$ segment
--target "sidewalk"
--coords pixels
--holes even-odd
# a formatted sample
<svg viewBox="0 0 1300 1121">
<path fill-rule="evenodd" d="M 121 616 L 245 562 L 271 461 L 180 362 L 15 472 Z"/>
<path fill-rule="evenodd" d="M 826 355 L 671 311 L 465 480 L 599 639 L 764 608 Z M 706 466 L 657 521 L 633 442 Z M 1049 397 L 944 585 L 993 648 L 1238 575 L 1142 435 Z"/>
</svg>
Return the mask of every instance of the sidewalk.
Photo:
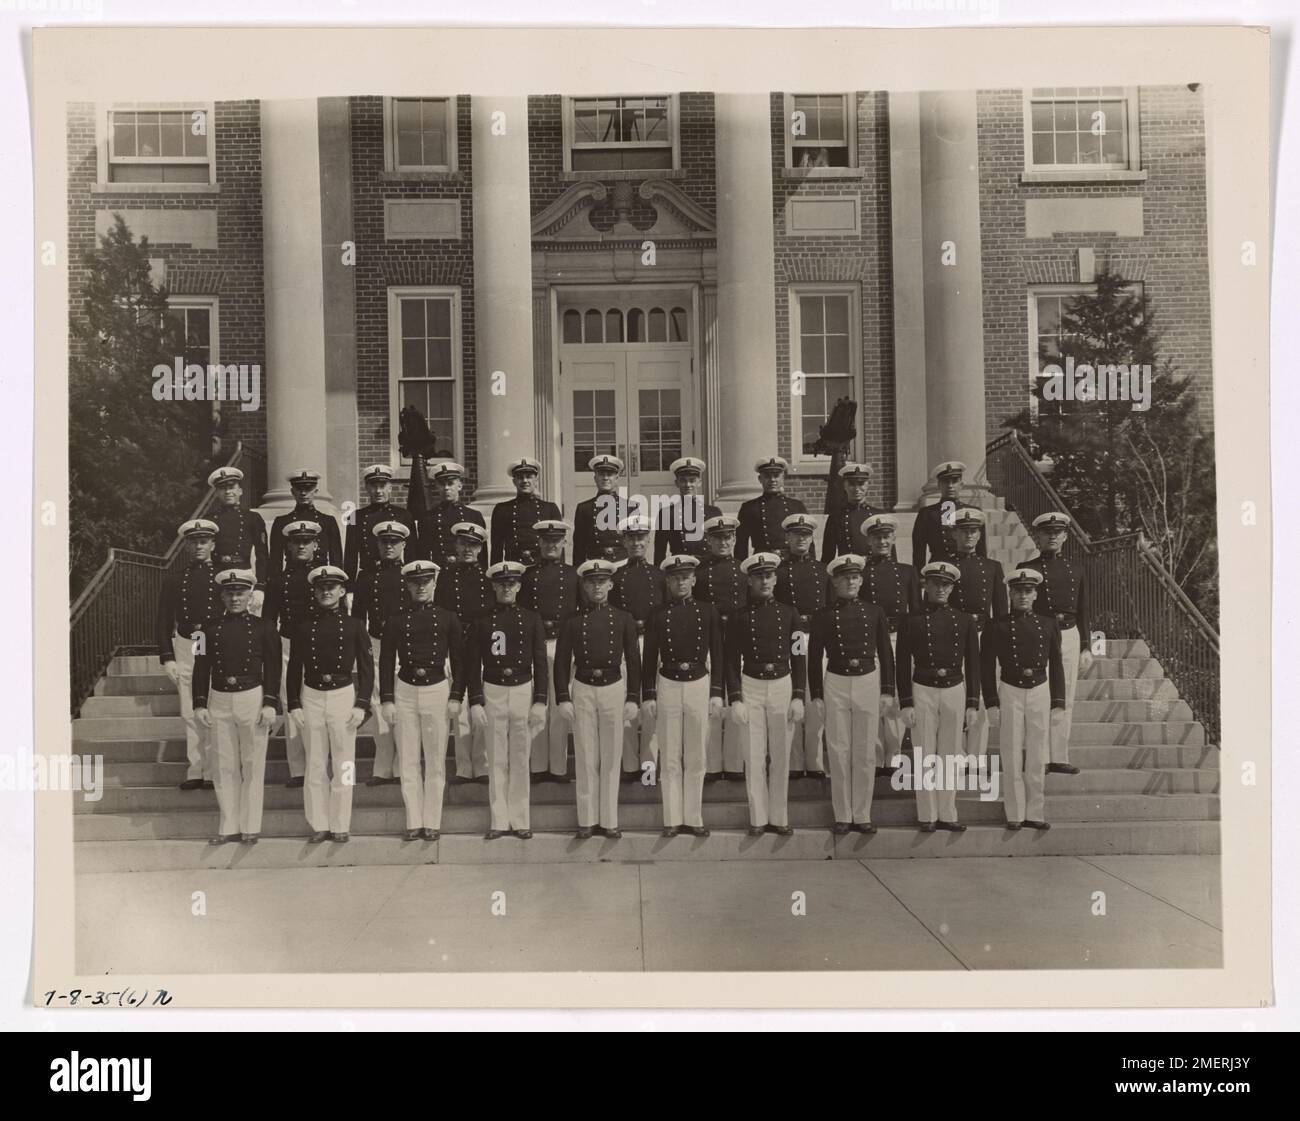
<svg viewBox="0 0 1300 1121">
<path fill-rule="evenodd" d="M 456 865 L 107 873 L 77 875 L 77 967 L 83 973 L 415 972 L 545 970 L 853 970 L 1063 968 L 1216 968 L 1222 961 L 1218 856 L 1112 856 L 618 864 Z M 194 892 L 205 892 L 206 915 L 191 915 Z M 794 915 L 796 892 L 803 892 L 806 914 Z M 1104 892 L 1105 915 L 1096 915 L 1095 892 Z"/>
</svg>

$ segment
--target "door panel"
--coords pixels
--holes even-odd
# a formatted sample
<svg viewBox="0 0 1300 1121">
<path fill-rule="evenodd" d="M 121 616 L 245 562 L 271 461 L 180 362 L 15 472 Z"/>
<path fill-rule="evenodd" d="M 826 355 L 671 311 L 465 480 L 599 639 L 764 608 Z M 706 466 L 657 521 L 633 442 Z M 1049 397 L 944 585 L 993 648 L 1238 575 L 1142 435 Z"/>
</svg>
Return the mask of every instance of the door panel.
<svg viewBox="0 0 1300 1121">
<path fill-rule="evenodd" d="M 587 465 L 594 456 L 604 453 L 626 458 L 626 356 L 602 347 L 600 353 L 585 347 L 580 350 L 564 348 L 561 358 L 564 436 L 563 474 L 564 478 L 562 504 L 566 519 L 571 521 L 576 504 L 595 494 L 594 482 Z"/>
</svg>

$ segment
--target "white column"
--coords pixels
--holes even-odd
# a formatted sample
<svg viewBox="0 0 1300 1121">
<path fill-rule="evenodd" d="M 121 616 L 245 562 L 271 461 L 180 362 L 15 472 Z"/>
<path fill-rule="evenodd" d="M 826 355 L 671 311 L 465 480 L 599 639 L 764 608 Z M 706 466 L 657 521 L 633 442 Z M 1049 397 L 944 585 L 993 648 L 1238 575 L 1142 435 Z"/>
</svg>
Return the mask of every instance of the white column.
<svg viewBox="0 0 1300 1121">
<path fill-rule="evenodd" d="M 765 94 L 720 94 L 715 97 L 718 182 L 717 231 L 718 288 L 717 293 L 717 325 L 721 443 L 721 484 L 716 493 L 720 503 L 740 502 L 759 493 L 754 461 L 776 453 L 777 431 L 775 302 L 772 151 L 769 96 Z"/>
<path fill-rule="evenodd" d="M 293 505 L 286 479 L 296 468 L 309 468 L 321 473 L 317 504 L 331 506 L 326 434 L 325 329 L 323 303 L 321 184 L 317 103 L 315 99 L 261 101 L 263 241 L 266 348 L 265 390 L 268 432 L 268 489 L 260 511 L 269 515 Z"/>
<path fill-rule="evenodd" d="M 531 239 L 526 98 L 522 97 L 473 97 L 471 112 L 472 131 L 474 272 L 478 454 L 476 504 L 492 504 L 516 493 L 505 467 L 511 459 L 535 455 Z M 494 382 L 500 383 L 504 374 L 504 393 L 493 394 Z"/>
</svg>

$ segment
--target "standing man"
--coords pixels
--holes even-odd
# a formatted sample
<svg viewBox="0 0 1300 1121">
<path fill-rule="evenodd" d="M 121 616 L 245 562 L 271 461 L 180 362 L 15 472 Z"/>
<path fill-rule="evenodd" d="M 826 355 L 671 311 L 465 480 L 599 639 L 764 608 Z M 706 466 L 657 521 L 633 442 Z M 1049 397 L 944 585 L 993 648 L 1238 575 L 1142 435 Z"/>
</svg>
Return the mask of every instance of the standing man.
<svg viewBox="0 0 1300 1121">
<path fill-rule="evenodd" d="M 679 494 L 674 500 L 660 507 L 655 528 L 654 563 L 659 567 L 666 556 L 684 554 L 703 558 L 708 552 L 704 531 L 706 520 L 722 515 L 720 508 L 704 502 L 702 476 L 706 466 L 704 460 L 693 457 L 681 457 L 670 465 Z"/>
<path fill-rule="evenodd" d="M 696 598 L 715 607 L 723 627 L 724 643 L 730 621 L 738 616 L 748 603 L 749 594 L 747 578 L 733 557 L 739 520 L 726 514 L 712 517 L 705 522 L 704 531 L 709 553 L 701 560 L 694 592 Z M 733 720 L 730 708 L 724 705 L 722 714 L 711 718 L 707 754 L 706 782 L 722 779 L 743 780 L 744 760 L 748 751 L 748 731 Z M 724 676 L 729 696 L 730 678 L 728 673 Z"/>
<path fill-rule="evenodd" d="M 624 470 L 624 462 L 615 456 L 603 454 L 590 459 L 588 467 L 593 473 L 597 494 L 578 504 L 575 510 L 572 563 L 577 566 L 594 556 L 613 562 L 625 558 L 619 527 L 627 514 L 622 497 L 618 493 L 618 480 Z"/>
<path fill-rule="evenodd" d="M 873 472 L 870 465 L 858 462 L 849 462 L 842 466 L 839 473 L 846 497 L 846 504 L 827 516 L 823 533 L 822 550 L 822 560 L 827 563 L 836 556 L 854 552 L 855 545 L 862 534 L 862 524 L 867 518 L 882 512 L 869 505 L 866 500 L 867 489 Z"/>
<path fill-rule="evenodd" d="M 476 726 L 485 729 L 489 744 L 490 777 L 489 786 L 490 827 L 484 838 L 490 841 L 510 833 L 524 840 L 530 839 L 530 746 L 533 735 L 545 725 L 547 698 L 547 652 L 540 616 L 516 603 L 526 569 L 519 562 L 502 561 L 487 570 L 497 602 L 492 612 L 479 616 L 468 629 L 466 667 L 471 719 Z"/>
<path fill-rule="evenodd" d="M 683 828 L 697 838 L 710 836 L 702 820 L 702 791 L 705 774 L 709 722 L 722 714 L 724 683 L 722 620 L 713 606 L 692 597 L 699 559 L 687 553 L 667 556 L 660 566 L 666 581 L 666 602 L 652 613 L 645 635 L 642 683 L 642 719 L 655 724 L 662 763 L 659 776 L 663 809 L 663 837 L 675 837 Z"/>
<path fill-rule="evenodd" d="M 1039 571 L 1029 568 L 1019 568 L 1006 577 L 1011 599 L 1011 614 L 993 621 L 984 632 L 981 647 L 982 676 L 985 705 L 993 727 L 1001 723 L 1000 756 L 1007 773 L 1003 781 L 1004 805 L 1008 828 L 1014 831 L 1026 826 L 1040 831 L 1051 828 L 1045 819 L 1044 778 L 1049 752 L 1051 715 L 1065 708 L 1065 680 L 1061 652 L 1061 634 L 1055 618 L 1033 611 L 1034 601 L 1044 579 Z M 1000 664 L 1001 680 L 996 675 Z"/>
<path fill-rule="evenodd" d="M 562 513 L 556 503 L 540 498 L 537 492 L 540 472 L 540 463 L 535 459 L 523 457 L 512 462 L 508 468 L 517 492 L 514 498 L 499 503 L 493 508 L 491 516 L 491 562 L 495 564 L 502 560 L 516 560 L 526 565 L 535 564 L 539 557 L 538 539 L 534 527 L 539 521 L 559 521 Z"/>
<path fill-rule="evenodd" d="M 866 601 L 880 606 L 886 617 L 897 663 L 897 635 L 908 616 L 921 611 L 921 599 L 917 571 L 914 566 L 901 563 L 894 559 L 897 522 L 891 515 L 882 514 L 869 517 L 863 525 L 867 541 L 868 553 L 864 570 L 861 597 Z M 906 730 L 897 701 L 893 696 L 881 695 L 881 759 L 876 771 L 877 775 L 889 774 L 893 768 L 893 760 L 902 755 Z"/>
<path fill-rule="evenodd" d="M 420 518 L 417 525 L 417 543 L 415 551 L 420 559 L 432 560 L 443 568 L 456 560 L 455 539 L 455 526 L 462 523 L 472 523 L 484 528 L 483 542 L 487 540 L 484 518 L 478 510 L 460 499 L 465 469 L 459 464 L 448 460 L 434 465 L 430 473 L 430 479 L 436 491 L 436 500 Z M 486 548 L 480 548 L 476 563 L 484 574 L 487 568 Z"/>
<path fill-rule="evenodd" d="M 739 533 L 735 554 L 738 561 L 743 561 L 752 551 L 767 551 L 775 553 L 784 545 L 784 535 L 781 527 L 784 519 L 793 513 L 808 513 L 802 501 L 786 496 L 784 492 L 785 478 L 788 468 L 787 462 L 781 456 L 771 456 L 755 463 L 755 468 L 762 490 L 760 495 L 743 503 L 739 510 Z M 816 558 L 815 545 L 810 550 L 810 557 Z"/>
<path fill-rule="evenodd" d="M 806 659 L 801 640 L 797 642 L 796 614 L 794 608 L 775 599 L 776 571 L 781 559 L 774 553 L 758 552 L 740 564 L 748 580 L 751 604 L 729 623 L 726 634 L 726 670 L 734 720 L 748 732 L 748 752 L 745 765 L 751 837 L 769 831 L 785 837 L 794 832 L 788 824 L 789 755 L 795 725 L 803 719 L 803 701 L 806 683 Z"/>
<path fill-rule="evenodd" d="M 957 821 L 956 790 L 949 781 L 949 758 L 962 753 L 964 732 L 977 715 L 979 700 L 979 640 L 973 619 L 947 603 L 961 574 L 953 564 L 941 561 L 928 563 L 922 571 L 924 600 L 921 613 L 908 617 L 897 638 L 897 688 L 904 724 L 911 730 L 915 760 L 913 779 L 921 831 L 932 832 L 937 828 L 953 832 L 964 832 L 966 827 Z M 926 777 L 932 766 L 938 771 L 938 789 L 927 789 Z M 926 761 L 937 756 L 936 764 Z"/>
<path fill-rule="evenodd" d="M 401 572 L 411 602 L 386 622 L 381 648 L 379 673 L 381 702 L 388 710 L 385 718 L 394 726 L 400 759 L 401 789 L 406 818 L 405 840 L 439 840 L 444 790 L 449 720 L 457 719 L 464 693 L 463 639 L 461 625 L 455 614 L 434 603 L 434 585 L 440 569 L 431 561 L 419 560 L 403 565 Z M 423 785 L 421 781 L 421 753 L 424 761 Z"/>
<path fill-rule="evenodd" d="M 457 522 L 451 529 L 453 556 L 438 578 L 434 600 L 437 605 L 453 613 L 459 620 L 462 634 L 468 634 L 477 618 L 493 609 L 496 600 L 485 569 L 480 562 L 486 542 L 486 532 L 479 522 Z M 482 727 L 471 723 L 467 708 L 457 706 L 453 731 L 455 747 L 457 780 L 463 782 L 476 781 L 487 784 L 489 775 L 486 733 Z"/>
<path fill-rule="evenodd" d="M 640 514 L 624 519 L 620 526 L 622 549 L 626 556 L 625 562 L 616 566 L 609 602 L 631 615 L 635 623 L 639 649 L 644 656 L 644 638 L 649 619 L 666 598 L 665 575 L 647 562 L 646 556 L 650 530 L 650 520 Z M 625 727 L 622 759 L 623 781 L 634 782 L 640 778 L 643 764 L 650 762 L 658 766 L 658 745 L 655 722 L 651 720 L 636 720 Z"/>
<path fill-rule="evenodd" d="M 243 472 L 235 467 L 220 467 L 208 475 L 208 484 L 216 491 L 216 504 L 210 519 L 217 525 L 213 564 L 221 569 L 234 568 L 254 571 L 258 588 L 263 588 L 269 575 L 266 521 L 254 511 L 243 509 L 241 504 Z M 255 591 L 252 604 L 254 614 L 260 609 L 259 597 L 261 593 Z"/>
<path fill-rule="evenodd" d="M 565 621 L 579 610 L 579 579 L 576 568 L 563 560 L 564 542 L 571 528 L 558 518 L 539 521 L 532 527 L 537 537 L 540 556 L 538 562 L 525 572 L 519 599 L 521 605 L 539 615 L 543 626 L 548 664 L 548 714 L 545 728 L 535 733 L 531 749 L 531 771 L 538 781 L 568 783 L 568 739 L 572 724 L 562 715 L 556 702 L 554 666 L 558 638 Z"/>
<path fill-rule="evenodd" d="M 881 696 L 894 694 L 895 668 L 888 622 L 882 608 L 859 598 L 866 559 L 854 554 L 841 554 L 828 564 L 834 591 L 833 603 L 814 614 L 810 635 L 808 673 L 812 707 L 824 716 L 834 820 L 832 831 L 837 836 L 853 831 L 869 834 L 877 831 L 871 820 Z M 823 676 L 823 659 L 828 660 Z"/>
<path fill-rule="evenodd" d="M 303 467 L 287 478 L 296 504 L 292 510 L 275 518 L 272 524 L 270 539 L 270 567 L 272 572 L 278 572 L 283 565 L 284 549 L 284 529 L 290 522 L 312 520 L 321 526 L 319 546 L 323 562 L 337 568 L 343 564 L 343 551 L 337 519 L 315 507 L 313 499 L 320 481 L 320 473 Z"/>
<path fill-rule="evenodd" d="M 959 570 L 960 576 L 952 594 L 951 603 L 959 611 L 971 615 L 981 636 L 992 621 L 1008 614 L 1007 589 L 1001 564 L 995 560 L 979 555 L 977 547 L 985 526 L 985 514 L 976 507 L 963 507 L 954 514 L 951 536 L 954 547 L 952 562 Z M 965 749 L 968 755 L 984 755 L 987 750 L 989 726 L 987 708 L 982 708 L 966 732 Z"/>
<path fill-rule="evenodd" d="M 353 586 L 352 617 L 367 626 L 374 662 L 379 663 L 382 638 L 388 621 L 403 609 L 406 599 L 402 575 L 404 547 L 411 531 L 404 522 L 389 520 L 375 523 L 371 530 L 377 544 L 377 560 L 373 567 L 361 573 Z M 370 701 L 375 749 L 372 774 L 366 785 L 375 786 L 397 783 L 400 769 L 392 726 L 383 711 L 377 677 Z"/>
<path fill-rule="evenodd" d="M 561 713 L 574 729 L 578 824 L 577 839 L 589 839 L 596 830 L 611 840 L 623 836 L 618 826 L 619 762 L 623 739 L 623 726 L 635 722 L 639 711 L 641 665 L 633 617 L 608 603 L 615 567 L 607 561 L 592 558 L 578 569 L 588 606 L 566 620 L 559 634 L 554 666 L 556 699 Z"/>
<path fill-rule="evenodd" d="M 950 560 L 955 550 L 948 533 L 958 509 L 968 508 L 968 504 L 959 498 L 966 465 L 959 461 L 946 461 L 933 469 L 940 492 L 936 502 L 919 510 L 914 523 L 912 538 L 912 564 L 919 572 L 929 560 Z M 987 555 L 985 535 L 982 531 L 975 550 L 981 558 Z"/>
<path fill-rule="evenodd" d="M 393 473 L 391 466 L 382 463 L 368 466 L 362 474 L 369 505 L 355 512 L 345 531 L 343 567 L 354 588 L 358 573 L 364 573 L 374 566 L 378 555 L 378 540 L 373 533 L 374 526 L 382 521 L 398 522 L 405 526 L 413 538 L 416 524 L 409 511 L 391 503 L 391 484 Z"/>
<path fill-rule="evenodd" d="M 808 514 L 793 514 L 783 520 L 786 543 L 777 574 L 775 598 L 796 608 L 796 629 L 807 636 L 812 616 L 826 606 L 830 598 L 830 583 L 825 565 L 811 556 L 815 522 Z M 794 729 L 790 761 L 791 778 L 804 777 L 825 778 L 822 740 L 823 726 L 820 709 L 805 707 L 805 719 Z"/>
<path fill-rule="evenodd" d="M 285 526 L 286 560 L 284 567 L 269 576 L 263 616 L 271 626 L 277 627 L 282 638 L 281 697 L 287 715 L 287 670 L 291 640 L 298 627 L 308 619 L 314 610 L 315 600 L 308 578 L 311 571 L 317 566 L 316 553 L 321 527 L 314 521 L 296 521 Z M 284 726 L 289 777 L 285 787 L 298 788 L 303 787 L 306 765 L 306 754 L 302 733 L 298 724 L 286 715 Z"/>
<path fill-rule="evenodd" d="M 1062 555 L 1071 520 L 1070 515 L 1052 510 L 1033 519 L 1032 532 L 1039 554 L 1017 566 L 1037 570 L 1044 576 L 1033 607 L 1038 613 L 1054 616 L 1060 631 L 1064 683 L 1064 708 L 1053 708 L 1051 715 L 1050 761 L 1047 766 L 1048 773 L 1079 774 L 1079 768 L 1069 763 L 1068 752 L 1078 675 L 1091 667 L 1092 656 L 1089 646 L 1089 617 L 1085 570 L 1081 562 L 1071 561 Z"/>
<path fill-rule="evenodd" d="M 278 715 L 281 665 L 281 640 L 272 622 L 250 615 L 247 609 L 256 578 L 251 571 L 223 570 L 216 578 L 226 613 L 212 624 L 205 653 L 196 656 L 194 671 L 194 709 L 197 722 L 212 730 L 215 747 L 216 792 L 220 811 L 219 832 L 209 843 L 218 845 L 230 842 L 257 843 L 261 830 L 265 769 L 269 732 Z"/>
<path fill-rule="evenodd" d="M 355 738 L 368 713 L 375 669 L 369 637 L 360 621 L 346 616 L 343 606 L 347 577 L 341 568 L 325 564 L 312 570 L 308 577 L 317 605 L 311 617 L 299 626 L 291 641 L 287 691 L 290 715 L 303 732 L 306 750 L 305 812 L 312 832 L 308 843 L 317 844 L 329 839 L 341 844 L 348 841 L 355 777 Z M 331 777 L 325 777 L 327 760 Z M 354 689 L 353 671 L 358 675 Z"/>
<path fill-rule="evenodd" d="M 184 791 L 213 787 L 213 769 L 208 728 L 195 719 L 192 690 L 196 645 L 202 650 L 210 624 L 222 614 L 222 598 L 214 583 L 213 553 L 219 526 L 212 520 L 197 519 L 181 523 L 177 533 L 186 542 L 188 561 L 184 568 L 163 580 L 157 609 L 155 634 L 160 662 L 178 691 L 186 735 L 187 773 L 179 788 Z"/>
</svg>

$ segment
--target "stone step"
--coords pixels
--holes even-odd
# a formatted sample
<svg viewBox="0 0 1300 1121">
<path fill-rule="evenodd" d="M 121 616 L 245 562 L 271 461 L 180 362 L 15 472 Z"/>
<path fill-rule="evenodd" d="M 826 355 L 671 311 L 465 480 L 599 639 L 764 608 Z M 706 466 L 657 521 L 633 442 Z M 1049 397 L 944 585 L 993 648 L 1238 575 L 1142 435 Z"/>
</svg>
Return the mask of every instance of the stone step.
<svg viewBox="0 0 1300 1121">
<path fill-rule="evenodd" d="M 1179 695 L 1176 686 L 1168 679 L 1163 677 L 1143 678 L 1118 678 L 1104 679 L 1090 677 L 1079 679 L 1076 686 L 1076 703 L 1091 700 L 1166 700 L 1171 702 L 1178 699 Z"/>
<path fill-rule="evenodd" d="M 114 697 L 144 695 L 176 694 L 176 687 L 164 671 L 155 673 L 107 675 L 97 682 L 93 693 L 93 697 Z"/>
<path fill-rule="evenodd" d="M 1047 799 L 1046 811 L 1049 821 L 1061 821 L 1212 820 L 1218 817 L 1218 796 L 1203 794 L 1171 794 L 1149 795 L 1100 794 L 1092 795 L 1054 795 Z M 192 810 L 148 811 L 121 813 L 79 813 L 74 816 L 74 837 L 78 840 L 118 840 L 202 837 L 215 832 L 217 807 L 213 792 L 195 792 L 208 803 L 194 802 Z M 405 814 L 400 805 L 367 806 L 358 799 L 353 811 L 353 830 L 360 834 L 397 834 L 405 828 Z M 444 804 L 443 829 L 450 833 L 479 833 L 488 827 L 487 807 L 478 805 Z M 578 826 L 574 803 L 542 803 L 531 806 L 532 827 L 545 831 L 573 830 Z M 263 831 L 268 836 L 301 836 L 307 828 L 302 809 L 272 808 L 264 812 Z M 748 805 L 743 801 L 705 803 L 704 820 L 709 827 L 741 829 L 748 824 Z M 1006 820 L 1001 802 L 981 801 L 976 794 L 958 797 L 958 818 L 969 823 L 994 823 Z M 829 800 L 789 803 L 790 824 L 797 828 L 827 827 L 833 819 Z M 903 825 L 916 821 L 916 806 L 910 798 L 887 799 L 873 805 L 873 820 L 882 825 Z M 620 821 L 627 829 L 659 829 L 663 814 L 658 804 L 637 802 L 620 806 Z"/>
<path fill-rule="evenodd" d="M 528 842 L 507 836 L 490 842 L 475 834 L 445 835 L 437 842 L 404 842 L 400 837 L 354 835 L 348 844 L 307 845 L 303 838 L 263 838 L 255 847 L 236 844 L 211 846 L 204 840 L 79 841 L 73 849 L 77 873 L 212 869 L 251 869 L 401 865 L 435 863 L 526 863 L 704 861 L 756 859 L 797 860 L 1020 856 L 1103 855 L 1139 852 L 1146 854 L 1215 854 L 1221 850 L 1218 822 L 1158 820 L 1105 824 L 1061 822 L 1046 832 L 1010 832 L 996 824 L 972 826 L 963 834 L 924 834 L 909 826 L 883 826 L 876 835 L 835 838 L 823 830 L 798 830 L 788 838 L 769 835 L 752 839 L 740 830 L 716 830 L 707 838 L 662 838 L 657 831 L 628 831 L 618 842 L 600 838 L 578 842 L 571 834 L 539 832 Z"/>
</svg>

